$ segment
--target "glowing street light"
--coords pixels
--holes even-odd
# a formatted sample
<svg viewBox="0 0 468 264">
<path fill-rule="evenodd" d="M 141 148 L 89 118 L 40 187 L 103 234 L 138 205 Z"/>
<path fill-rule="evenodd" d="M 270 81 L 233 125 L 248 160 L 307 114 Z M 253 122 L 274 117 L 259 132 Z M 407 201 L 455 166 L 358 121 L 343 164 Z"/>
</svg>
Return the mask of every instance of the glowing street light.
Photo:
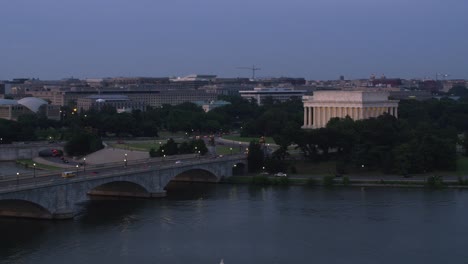
<svg viewBox="0 0 468 264">
<path fill-rule="evenodd" d="M 36 169 L 36 163 L 33 163 L 33 177 L 35 185 L 36 183 L 36 171 L 35 173 Z"/>
<path fill-rule="evenodd" d="M 17 184 L 16 184 L 18 188 L 19 182 L 19 177 L 20 173 L 18 172 L 16 173 L 17 177 Z"/>
<path fill-rule="evenodd" d="M 79 165 L 77 163 L 76 168 L 76 172 L 78 176 L 78 174 L 79 170 L 78 172 L 79 168 Z"/>
<path fill-rule="evenodd" d="M 85 172 L 86 168 L 86 159 L 84 156 L 83 161 L 83 172 Z"/>
</svg>

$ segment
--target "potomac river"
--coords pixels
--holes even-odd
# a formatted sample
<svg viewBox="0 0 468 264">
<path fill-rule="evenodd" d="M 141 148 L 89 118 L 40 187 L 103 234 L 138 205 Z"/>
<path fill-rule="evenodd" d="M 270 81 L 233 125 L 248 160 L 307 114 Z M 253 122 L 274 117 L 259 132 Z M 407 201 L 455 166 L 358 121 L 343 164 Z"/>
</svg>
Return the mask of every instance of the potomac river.
<svg viewBox="0 0 468 264">
<path fill-rule="evenodd" d="M 433 191 L 421 189 L 374 188 L 335 188 L 330 190 L 319 187 L 314 188 L 303 186 L 279 187 L 252 187 L 247 185 L 207 184 L 183 184 L 179 183 L 171 186 L 168 197 L 160 199 L 134 199 L 94 200 L 81 205 L 81 212 L 74 220 L 62 221 L 50 221 L 4 218 L 0 218 L 0 263 L 46 263 L 50 264 L 77 263 L 131 263 L 218 264 L 222 258 L 225 264 L 294 263 L 354 263 L 358 264 L 433 263 L 466 263 L 468 259 L 468 191 L 460 190 L 447 190 Z"/>
</svg>

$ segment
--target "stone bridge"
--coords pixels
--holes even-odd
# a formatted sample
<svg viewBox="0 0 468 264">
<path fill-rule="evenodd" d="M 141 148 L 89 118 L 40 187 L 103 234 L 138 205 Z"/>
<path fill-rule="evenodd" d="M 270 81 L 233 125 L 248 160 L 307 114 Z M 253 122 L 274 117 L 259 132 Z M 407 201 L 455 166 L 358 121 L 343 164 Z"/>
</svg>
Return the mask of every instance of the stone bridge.
<svg viewBox="0 0 468 264">
<path fill-rule="evenodd" d="M 90 195 L 118 196 L 131 197 L 162 197 L 166 195 L 165 187 L 171 181 L 186 181 L 217 182 L 234 174 L 241 174 L 245 172 L 247 163 L 245 155 L 233 155 L 220 158 L 195 158 L 175 163 L 153 163 L 137 164 L 127 167 L 120 166 L 108 167 L 96 174 L 79 172 L 76 177 L 68 178 L 63 178 L 58 174 L 49 177 L 53 178 L 44 182 L 36 182 L 37 178 L 31 178 L 19 180 L 12 179 L 9 184 L 0 188 L 0 216 L 7 216 L 49 219 L 63 219 L 72 218 L 76 212 L 76 204 L 88 200 Z"/>
</svg>

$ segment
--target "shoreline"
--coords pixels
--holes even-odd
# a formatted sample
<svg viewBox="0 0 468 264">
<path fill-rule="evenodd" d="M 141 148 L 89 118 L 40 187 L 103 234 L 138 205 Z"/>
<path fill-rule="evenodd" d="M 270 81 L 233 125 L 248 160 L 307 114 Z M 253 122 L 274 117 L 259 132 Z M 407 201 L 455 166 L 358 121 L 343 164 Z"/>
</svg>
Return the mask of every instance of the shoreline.
<svg viewBox="0 0 468 264">
<path fill-rule="evenodd" d="M 428 186 L 426 180 L 408 180 L 392 181 L 370 180 L 351 180 L 345 184 L 343 182 L 343 178 L 333 179 L 333 183 L 327 185 L 323 181 L 323 179 L 309 178 L 298 178 L 290 177 L 285 181 L 278 178 L 257 176 L 256 178 L 262 177 L 263 182 L 252 182 L 255 177 L 249 176 L 233 176 L 219 182 L 223 184 L 247 184 L 255 186 L 299 186 L 322 187 L 328 188 L 333 187 L 340 187 L 383 188 L 393 188 L 436 189 L 468 189 L 468 185 L 462 184 L 457 181 L 452 180 L 446 181 L 440 186 Z"/>
</svg>

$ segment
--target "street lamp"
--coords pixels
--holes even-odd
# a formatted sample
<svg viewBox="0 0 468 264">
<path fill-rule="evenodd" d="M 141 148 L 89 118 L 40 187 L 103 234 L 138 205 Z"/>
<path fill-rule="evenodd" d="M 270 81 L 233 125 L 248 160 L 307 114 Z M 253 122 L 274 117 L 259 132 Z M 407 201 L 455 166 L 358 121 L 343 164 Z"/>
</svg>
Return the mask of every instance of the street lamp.
<svg viewBox="0 0 468 264">
<path fill-rule="evenodd" d="M 124 166 L 126 169 L 127 165 L 127 159 L 125 157 L 124 162 Z"/>
<path fill-rule="evenodd" d="M 198 151 L 198 159 L 200 159 L 201 153 L 202 152 Z"/>
<path fill-rule="evenodd" d="M 163 158 L 163 162 L 165 159 L 166 155 L 164 153 Z"/>
<path fill-rule="evenodd" d="M 17 177 L 17 184 L 16 184 L 18 188 L 19 182 L 19 174 L 21 173 L 18 172 L 16 173 Z"/>
<path fill-rule="evenodd" d="M 76 172 L 78 176 L 79 165 L 77 163 L 76 168 Z"/>
<path fill-rule="evenodd" d="M 85 172 L 86 168 L 86 159 L 84 156 L 83 161 L 83 169 L 84 167 L 83 172 Z"/>
<path fill-rule="evenodd" d="M 35 180 L 36 176 L 36 172 L 35 174 L 36 167 L 36 163 L 33 163 L 33 177 L 35 185 L 36 183 L 36 178 Z"/>
<path fill-rule="evenodd" d="M 231 146 L 230 149 L 230 153 L 232 156 L 233 153 L 232 152 L 233 150 Z"/>
</svg>

